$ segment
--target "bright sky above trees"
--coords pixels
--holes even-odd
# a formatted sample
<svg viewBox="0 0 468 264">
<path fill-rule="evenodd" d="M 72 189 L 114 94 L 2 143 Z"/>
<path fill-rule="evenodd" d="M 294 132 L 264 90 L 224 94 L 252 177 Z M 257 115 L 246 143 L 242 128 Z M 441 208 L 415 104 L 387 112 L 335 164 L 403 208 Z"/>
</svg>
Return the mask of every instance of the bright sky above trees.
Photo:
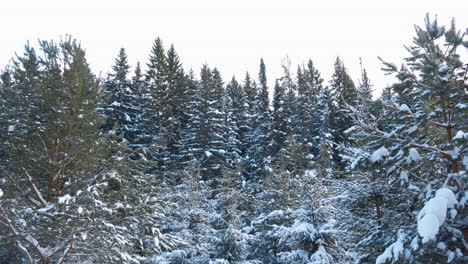
<svg viewBox="0 0 468 264">
<path fill-rule="evenodd" d="M 0 67 L 6 66 L 13 53 L 20 51 L 28 39 L 35 45 L 37 39 L 55 39 L 67 33 L 82 41 L 93 69 L 104 74 L 108 72 L 121 46 L 126 48 L 133 68 L 138 60 L 146 64 L 152 43 L 157 36 L 161 37 L 166 45 L 173 43 L 186 69 L 191 67 L 197 72 L 204 62 L 219 68 L 225 80 L 229 80 L 233 73 L 240 79 L 248 69 L 256 78 L 260 57 L 264 58 L 271 87 L 275 78 L 280 77 L 282 57 L 289 56 L 295 71 L 295 65 L 311 58 L 327 81 L 330 77 L 336 55 L 341 56 L 355 81 L 360 74 L 359 57 L 361 57 L 375 87 L 379 91 L 391 80 L 382 73 L 378 56 L 390 61 L 400 61 L 404 50 L 402 43 L 409 43 L 414 35 L 413 24 L 421 24 L 426 13 L 437 14 L 441 24 L 447 24 L 455 16 L 458 28 L 463 29 L 468 25 L 466 13 L 468 6 L 463 0 L 440 1 L 427 0 L 423 1 L 309 1 L 301 0 L 279 1 L 256 0 L 220 1 L 211 0 L 189 1 L 178 0 L 170 1 L 149 1 L 144 0 L 124 1 L 117 0 L 111 1 L 65 1 L 51 0 L 37 1 L 18 0 L 3 2 L 0 11 L 0 23 L 2 27 L 2 42 L 0 52 Z"/>
</svg>

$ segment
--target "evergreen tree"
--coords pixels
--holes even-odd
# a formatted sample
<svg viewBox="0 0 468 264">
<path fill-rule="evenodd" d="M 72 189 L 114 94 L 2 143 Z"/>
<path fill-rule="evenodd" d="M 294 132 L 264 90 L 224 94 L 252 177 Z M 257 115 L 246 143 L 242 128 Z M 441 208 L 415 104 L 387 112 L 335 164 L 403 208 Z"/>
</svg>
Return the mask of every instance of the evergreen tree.
<svg viewBox="0 0 468 264">
<path fill-rule="evenodd" d="M 312 60 L 308 60 L 307 67 L 304 67 L 304 81 L 307 88 L 305 93 L 309 105 L 304 108 L 309 108 L 306 113 L 305 117 L 310 114 L 310 120 L 306 120 L 306 126 L 311 125 L 310 132 L 312 134 L 309 136 L 313 138 L 318 136 L 318 133 L 321 122 L 319 121 L 320 117 L 315 116 L 315 113 L 323 109 L 320 105 L 324 102 L 324 98 L 321 97 L 328 91 L 324 91 L 323 80 L 320 73 L 313 64 Z M 309 121 L 311 124 L 308 124 Z"/>
<path fill-rule="evenodd" d="M 285 93 L 285 111 L 287 119 L 287 124 L 286 133 L 289 137 L 289 135 L 295 135 L 297 132 L 297 127 L 299 127 L 299 122 L 297 114 L 299 106 L 298 104 L 297 89 L 296 83 L 293 78 L 291 71 L 291 62 L 287 56 L 284 61 L 282 66 L 283 70 L 283 75 L 280 79 L 280 85 L 284 87 Z"/>
<path fill-rule="evenodd" d="M 131 83 L 131 88 L 134 100 L 134 109 L 137 114 L 136 120 L 134 123 L 134 129 L 135 133 L 131 145 L 134 147 L 140 148 L 142 152 L 141 156 L 149 156 L 147 153 L 149 148 L 152 146 L 154 137 L 152 133 L 152 126 L 150 112 L 148 108 L 151 101 L 151 97 L 148 88 L 145 84 L 144 77 L 142 73 L 140 64 L 138 61 L 134 73 Z"/>
<path fill-rule="evenodd" d="M 269 95 L 267 83 L 266 68 L 263 59 L 261 59 L 260 62 L 260 66 L 258 78 L 259 80 L 260 88 L 257 93 L 257 99 L 258 97 L 257 103 L 260 107 L 259 112 L 264 114 L 269 112 Z"/>
<path fill-rule="evenodd" d="M 246 97 L 243 87 L 233 78 L 226 88 L 226 95 L 225 102 L 227 111 L 226 115 L 227 145 L 228 162 L 232 168 L 235 163 L 243 156 L 244 144 L 246 142 L 247 130 L 247 117 Z"/>
<path fill-rule="evenodd" d="M 273 99 L 273 106 L 274 110 L 273 115 L 273 119 L 272 152 L 273 160 L 277 159 L 278 152 L 285 146 L 285 142 L 288 136 L 291 135 L 293 127 L 297 124 L 297 120 L 293 114 L 296 110 L 297 106 L 296 93 L 296 87 L 290 69 L 290 62 L 288 58 L 286 58 L 282 65 L 283 69 L 283 76 L 275 83 Z"/>
<path fill-rule="evenodd" d="M 331 127 L 331 118 L 332 116 L 331 109 L 333 109 L 332 100 L 329 89 L 326 87 L 321 89 L 318 98 L 317 102 L 314 108 L 315 115 L 314 116 L 314 127 L 318 127 L 317 135 L 314 139 L 314 145 L 317 146 L 318 154 L 317 152 L 316 166 L 316 170 L 319 177 L 327 178 L 331 178 L 333 175 L 335 164 L 333 161 L 333 153 L 334 145 Z"/>
<path fill-rule="evenodd" d="M 148 120 L 146 122 L 144 134 L 151 135 L 153 137 L 151 145 L 157 147 L 150 154 L 150 158 L 157 161 L 155 169 L 159 171 L 163 171 L 165 167 L 164 162 L 164 139 L 160 138 L 161 132 L 161 128 L 164 101 L 167 91 L 168 84 L 167 73 L 167 59 L 165 50 L 161 39 L 157 37 L 152 47 L 147 65 L 148 69 L 145 75 L 145 80 L 146 84 L 145 91 L 147 98 L 144 108 L 147 112 L 147 116 Z"/>
<path fill-rule="evenodd" d="M 127 61 L 127 55 L 124 48 L 121 48 L 113 66 L 112 65 L 113 72 L 109 74 L 109 76 L 105 82 L 105 89 L 106 105 L 103 110 L 103 113 L 107 116 L 106 123 L 104 127 L 104 131 L 111 131 L 116 134 L 121 136 L 130 146 L 134 146 L 139 133 L 137 126 L 138 119 L 140 115 L 140 108 L 137 101 L 138 99 L 138 94 L 131 82 L 127 77 L 130 67 Z"/>
<path fill-rule="evenodd" d="M 188 157 L 193 156 L 194 159 L 199 161 L 204 180 L 215 180 L 220 174 L 226 160 L 226 137 L 225 120 L 226 116 L 225 111 L 225 93 L 222 80 L 219 73 L 216 69 L 212 70 L 205 64 L 201 70 L 201 76 L 200 81 L 196 81 L 191 78 L 189 90 L 191 94 L 191 100 L 188 113 L 190 121 L 186 129 L 184 129 L 184 147 L 188 149 L 184 155 Z"/>
<path fill-rule="evenodd" d="M 271 150 L 273 158 L 277 156 L 276 155 L 280 150 L 283 146 L 285 141 L 288 134 L 288 114 L 285 108 L 285 100 L 286 94 L 283 86 L 279 84 L 278 79 L 275 83 L 273 99 L 273 109 L 272 130 L 273 128 L 272 135 L 272 148 Z"/>
<path fill-rule="evenodd" d="M 204 123 L 202 121 L 202 102 L 200 84 L 195 78 L 193 71 L 191 71 L 186 78 L 186 93 L 185 97 L 187 98 L 186 109 L 184 116 L 185 121 L 183 122 L 184 126 L 181 131 L 182 137 L 181 143 L 182 147 L 182 163 L 187 164 L 196 159 L 201 159 L 203 152 L 204 143 L 202 136 L 203 127 Z"/>
<path fill-rule="evenodd" d="M 227 260 L 230 263 L 236 263 L 245 260 L 247 256 L 248 244 L 253 238 L 241 230 L 242 226 L 240 204 L 243 200 L 243 194 L 241 191 L 242 183 L 241 185 L 243 171 L 240 159 L 238 159 L 234 165 L 234 168 L 225 170 L 223 173 L 223 179 L 221 187 L 217 196 L 218 207 L 223 220 L 222 227 L 220 234 L 220 238 L 217 247 L 217 256 L 221 259 Z"/>
<path fill-rule="evenodd" d="M 255 82 L 251 79 L 250 74 L 247 72 L 244 79 L 243 88 L 245 92 L 246 96 L 245 102 L 247 107 L 247 113 L 250 114 L 253 112 L 253 109 L 255 105 L 255 99 L 257 92 L 256 86 Z"/>
<path fill-rule="evenodd" d="M 367 73 L 366 69 L 362 67 L 362 61 L 360 61 L 361 67 L 361 77 L 359 81 L 359 84 L 357 88 L 359 105 L 366 104 L 368 104 L 372 99 L 372 85 L 368 76 Z"/>
<path fill-rule="evenodd" d="M 216 68 L 211 72 L 211 76 L 207 76 L 203 79 L 203 72 L 201 81 L 202 87 L 202 91 L 206 92 L 207 111 L 203 121 L 205 122 L 207 130 L 207 144 L 205 147 L 205 155 L 208 174 L 213 176 L 212 180 L 219 181 L 215 178 L 220 176 L 221 170 L 225 164 L 226 158 L 225 116 L 224 87 L 223 81 L 218 70 Z"/>
<path fill-rule="evenodd" d="M 130 66 L 128 65 L 128 61 L 126 52 L 124 48 L 121 48 L 117 57 L 115 60 L 115 63 L 113 67 L 112 65 L 112 70 L 114 71 L 113 76 L 115 80 L 122 83 L 127 81 L 127 75 L 129 72 Z"/>
<path fill-rule="evenodd" d="M 162 143 L 163 151 L 162 157 L 164 161 L 164 169 L 171 171 L 174 171 L 177 167 L 177 161 L 181 158 L 180 139 L 181 124 L 184 107 L 183 103 L 185 86 L 184 77 L 184 73 L 178 56 L 172 44 L 167 53 L 167 66 L 166 70 L 167 88 L 162 94 L 161 116 L 159 132 L 160 133 L 159 137 Z"/>
<path fill-rule="evenodd" d="M 347 263 L 348 259 L 345 251 L 339 246 L 334 237 L 329 231 L 333 228 L 333 224 L 327 220 L 334 214 L 333 207 L 326 203 L 324 199 L 327 195 L 327 191 L 320 178 L 318 178 L 314 171 L 304 171 L 299 163 L 301 159 L 301 146 L 290 135 L 287 147 L 281 151 L 279 160 L 276 164 L 278 165 L 266 181 L 266 188 L 261 197 L 265 200 L 265 207 L 260 215 L 253 221 L 250 230 L 258 237 L 253 252 L 253 259 L 260 259 L 269 263 Z"/>
<path fill-rule="evenodd" d="M 318 154 L 317 144 L 314 144 L 315 139 L 319 134 L 320 119 L 319 114 L 323 109 L 318 107 L 319 102 L 319 97 L 323 89 L 322 85 L 323 81 L 318 71 L 314 66 L 310 59 L 307 66 L 298 67 L 297 80 L 297 87 L 298 92 L 297 97 L 297 105 L 293 118 L 296 122 L 294 135 L 297 141 L 303 143 L 305 147 L 304 151 L 305 151 L 310 163 L 313 156 Z"/>
<path fill-rule="evenodd" d="M 133 86 L 132 86 L 134 90 L 139 90 L 139 89 L 143 82 L 143 76 L 140 63 L 138 60 L 136 67 L 135 68 L 134 74 L 132 78 L 132 82 Z"/>
<path fill-rule="evenodd" d="M 76 221 L 77 217 L 75 213 L 65 212 L 66 208 L 59 205 L 64 202 L 62 197 L 68 198 L 102 172 L 111 158 L 112 141 L 107 140 L 99 131 L 104 121 L 99 111 L 101 96 L 100 81 L 91 72 L 85 58 L 85 53 L 76 40 L 67 37 L 59 43 L 40 41 L 39 45 L 44 55 L 38 56 L 32 47 L 26 45 L 25 54 L 16 58 L 12 67 L 13 78 L 7 87 L 2 87 L 1 113 L 5 113 L 0 123 L 8 125 L 8 153 L 7 160 L 11 162 L 1 164 L 2 173 L 9 179 L 10 191 L 4 208 L 0 205 L 1 223 L 21 252 L 27 262 L 56 262 L 66 258 L 75 243 L 80 244 L 75 233 L 85 231 L 88 227 Z M 18 220 L 10 221 L 9 215 L 13 216 Z M 22 221 L 25 225 L 16 225 L 17 221 Z M 40 212 L 47 212 L 45 216 Z"/>
<path fill-rule="evenodd" d="M 331 112 L 333 113 L 332 122 L 333 140 L 339 145 L 349 146 L 350 142 L 348 138 L 345 134 L 345 131 L 353 125 L 353 121 L 348 109 L 348 106 L 355 107 L 358 103 L 358 93 L 354 83 L 349 75 L 345 66 L 341 59 L 338 56 L 334 65 L 334 71 L 330 85 L 334 102 L 334 108 Z M 337 147 L 333 151 L 333 157 L 335 162 L 339 165 L 342 170 L 345 166 L 344 162 L 340 156 L 340 152 Z"/>
<path fill-rule="evenodd" d="M 251 138 L 251 145 L 249 146 L 246 158 L 248 165 L 249 163 L 248 169 L 251 176 L 255 178 L 265 175 L 265 168 L 270 155 L 271 155 L 271 113 L 269 103 L 269 95 L 267 83 L 266 70 L 263 60 L 261 58 L 258 80 L 259 78 L 259 87 L 257 90 L 253 112 L 253 126 Z"/>
<path fill-rule="evenodd" d="M 379 227 L 364 231 L 366 246 L 381 249 L 381 255 L 369 254 L 369 259 L 376 259 L 376 263 L 417 262 L 443 262 L 466 263 L 466 257 L 461 253 L 463 245 L 462 231 L 465 206 L 464 202 L 466 175 L 463 170 L 462 160 L 466 155 L 463 150 L 467 140 L 462 131 L 466 130 L 466 111 L 459 107 L 465 101 L 466 79 L 464 75 L 467 70 L 458 53 L 459 49 L 467 47 L 463 34 L 456 30 L 453 22 L 450 28 L 439 26 L 437 20 L 431 21 L 427 15 L 424 28 L 416 26 L 416 35 L 412 46 L 408 48 L 410 54 L 403 66 L 399 70 L 394 64 L 383 62 L 388 73 L 395 74 L 398 80 L 390 89 L 393 96 L 384 101 L 384 125 L 357 118 L 356 139 L 367 144 L 355 151 L 355 165 L 360 165 L 360 170 L 366 172 L 368 184 L 355 184 L 356 188 L 361 188 L 360 193 L 379 194 L 367 197 L 378 199 L 375 212 Z M 358 200 L 365 200 L 366 196 L 353 196 Z"/>
</svg>

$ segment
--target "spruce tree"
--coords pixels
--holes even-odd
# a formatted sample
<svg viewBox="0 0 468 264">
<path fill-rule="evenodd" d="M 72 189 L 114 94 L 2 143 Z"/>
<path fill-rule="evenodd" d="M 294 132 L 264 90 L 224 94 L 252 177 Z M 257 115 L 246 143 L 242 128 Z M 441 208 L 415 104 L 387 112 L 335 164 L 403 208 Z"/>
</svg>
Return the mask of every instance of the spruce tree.
<svg viewBox="0 0 468 264">
<path fill-rule="evenodd" d="M 427 15 L 424 27 L 416 26 L 416 35 L 412 46 L 408 47 L 409 56 L 400 68 L 391 63 L 384 62 L 384 70 L 397 77 L 397 82 L 390 87 L 392 96 L 383 101 L 384 125 L 357 118 L 356 138 L 367 144 L 355 151 L 355 165 L 366 172 L 371 183 L 381 183 L 374 188 L 366 184 L 354 185 L 370 193 L 378 189 L 380 210 L 376 210 L 380 228 L 364 230 L 366 246 L 380 249 L 379 253 L 373 252 L 368 256 L 371 260 L 376 259 L 376 263 L 415 262 L 442 262 L 465 263 L 467 258 L 460 252 L 464 244 L 461 230 L 465 206 L 464 202 L 466 175 L 463 160 L 466 156 L 464 151 L 466 139 L 462 131 L 466 130 L 466 110 L 460 107 L 466 99 L 464 92 L 467 88 L 465 75 L 467 70 L 459 55 L 460 49 L 468 48 L 463 33 L 456 30 L 454 23 L 448 28 L 438 25 L 437 20 L 430 20 Z M 367 198 L 360 196 L 355 196 L 358 201 Z"/>
<path fill-rule="evenodd" d="M 124 48 L 121 48 L 113 66 L 112 65 L 113 72 L 109 74 L 109 76 L 105 82 L 105 105 L 103 111 L 107 118 L 104 128 L 105 131 L 110 131 L 120 136 L 131 146 L 135 145 L 139 132 L 137 126 L 138 119 L 140 115 L 140 108 L 138 104 L 138 94 L 131 82 L 127 77 L 130 67 L 127 61 L 127 55 Z"/>
<path fill-rule="evenodd" d="M 114 73 L 112 74 L 115 80 L 121 82 L 126 82 L 127 80 L 127 75 L 129 72 L 130 66 L 128 65 L 128 61 L 126 52 L 124 48 L 121 48 L 117 57 L 115 60 L 115 62 L 114 66 L 112 66 Z"/>
<path fill-rule="evenodd" d="M 297 105 L 296 90 L 297 89 L 290 71 L 290 62 L 288 58 L 286 58 L 282 65 L 283 69 L 283 76 L 275 82 L 273 101 L 273 121 L 272 152 L 273 160 L 277 160 L 277 154 L 285 145 L 286 138 L 293 132 L 292 130 L 298 121 L 293 114 L 296 110 Z"/>
<path fill-rule="evenodd" d="M 317 114 L 324 109 L 318 108 L 319 98 L 323 89 L 322 85 L 323 81 L 318 71 L 314 66 L 310 59 L 307 66 L 298 67 L 297 80 L 297 105 L 294 114 L 293 120 L 296 120 L 295 130 L 294 135 L 297 141 L 303 143 L 305 147 L 304 151 L 305 151 L 310 163 L 312 159 L 312 157 L 318 153 L 317 144 L 314 144 L 315 137 L 319 136 L 319 129 L 320 123 L 317 119 L 321 119 Z"/>
<path fill-rule="evenodd" d="M 148 118 L 144 133 L 152 136 L 152 141 L 151 145 L 156 147 L 150 154 L 150 158 L 157 161 L 155 169 L 161 171 L 165 169 L 163 152 L 164 148 L 164 140 L 160 137 L 164 99 L 167 92 L 168 83 L 167 76 L 167 59 L 165 50 L 161 39 L 157 37 L 152 47 L 147 65 L 148 69 L 145 75 L 145 94 L 147 97 L 147 105 L 143 106 L 146 109 Z"/>
<path fill-rule="evenodd" d="M 204 122 L 206 122 L 207 134 L 207 139 L 208 139 L 205 151 L 205 155 L 208 174 L 212 175 L 212 179 L 216 182 L 220 180 L 216 178 L 219 177 L 226 160 L 226 144 L 225 129 L 226 125 L 225 120 L 225 112 L 224 91 L 224 83 L 218 70 L 215 67 L 211 73 L 210 81 L 206 82 L 202 81 L 202 89 L 207 89 L 207 110 Z"/>
<path fill-rule="evenodd" d="M 154 137 L 152 133 L 152 126 L 150 112 L 148 108 L 151 101 L 151 97 L 148 88 L 145 83 L 143 74 L 141 69 L 140 62 L 137 62 L 133 76 L 131 82 L 131 89 L 133 94 L 135 111 L 137 114 L 136 120 L 134 124 L 135 133 L 132 142 L 131 146 L 135 148 L 139 148 L 141 152 L 140 156 L 150 157 L 148 149 L 152 147 Z"/>
<path fill-rule="evenodd" d="M 249 175 L 253 178 L 259 179 L 258 178 L 265 175 L 265 168 L 270 155 L 271 155 L 271 114 L 269 102 L 269 95 L 267 83 L 266 70 L 263 58 L 260 61 L 260 66 L 258 78 L 259 86 L 256 93 L 254 109 L 253 110 L 253 120 L 251 124 L 253 124 L 251 139 L 251 144 L 248 149 L 246 159 Z"/>
<path fill-rule="evenodd" d="M 320 90 L 317 102 L 314 108 L 314 128 L 318 128 L 313 142 L 317 149 L 316 169 L 318 177 L 328 178 L 332 178 L 335 167 L 335 163 L 333 161 L 333 153 L 334 145 L 331 127 L 332 117 L 331 109 L 333 109 L 332 103 L 333 104 L 329 89 L 325 87 Z"/>
<path fill-rule="evenodd" d="M 338 56 L 334 65 L 334 72 L 332 76 L 332 80 L 330 82 L 330 87 L 332 91 L 332 95 L 334 102 L 334 108 L 331 112 L 333 113 L 332 122 L 333 139 L 337 145 L 350 146 L 350 141 L 345 134 L 345 131 L 350 128 L 353 124 L 352 118 L 350 114 L 348 106 L 355 107 L 358 103 L 358 93 L 354 83 L 348 73 L 348 72 L 341 59 Z M 342 170 L 345 166 L 344 162 L 340 156 L 340 151 L 335 147 L 333 154 L 334 161 L 339 165 Z"/>
<path fill-rule="evenodd" d="M 358 101 L 361 106 L 364 103 L 370 103 L 368 102 L 372 100 L 372 85 L 369 78 L 366 70 L 362 65 L 362 61 L 360 61 L 361 67 L 361 77 L 357 88 L 358 94 Z"/>
<path fill-rule="evenodd" d="M 204 123 L 202 121 L 202 102 L 200 85 L 199 81 L 195 78 L 193 71 L 190 71 L 186 79 L 186 93 L 185 97 L 187 101 L 185 105 L 185 109 L 183 127 L 181 131 L 181 146 L 182 164 L 188 165 L 195 161 L 200 161 L 202 157 L 204 142 L 202 136 L 203 127 Z"/>
<path fill-rule="evenodd" d="M 247 72 L 244 79 L 243 86 L 246 96 L 245 102 L 247 107 L 247 113 L 250 114 L 252 113 L 255 103 L 255 99 L 257 91 L 255 83 L 250 76 L 251 75 Z"/>
<path fill-rule="evenodd" d="M 272 146 L 271 150 L 273 158 L 277 156 L 276 155 L 284 145 L 284 143 L 288 134 L 288 114 L 286 111 L 285 102 L 286 96 L 285 91 L 283 86 L 279 84 L 278 79 L 275 83 L 273 99 L 272 129 Z"/>
<path fill-rule="evenodd" d="M 217 244 L 217 257 L 226 260 L 230 263 L 242 262 L 246 259 L 248 252 L 248 243 L 252 241 L 252 236 L 244 233 L 242 229 L 242 221 L 240 216 L 242 213 L 240 209 L 244 196 L 241 189 L 242 187 L 243 172 L 241 160 L 239 159 L 235 162 L 234 167 L 223 171 L 223 178 L 220 190 L 216 198 L 218 203 L 219 213 L 223 220 L 221 226 L 219 242 Z"/>
<path fill-rule="evenodd" d="M 167 65 L 166 72 L 167 86 L 166 90 L 162 92 L 161 112 L 159 133 L 159 137 L 162 143 L 163 151 L 162 157 L 164 161 L 164 170 L 173 171 L 177 168 L 177 161 L 181 158 L 180 140 L 181 122 L 184 109 L 184 101 L 183 103 L 185 89 L 184 74 L 179 57 L 178 56 L 173 45 L 172 44 L 167 53 Z"/>
<path fill-rule="evenodd" d="M 183 133 L 185 138 L 183 141 L 184 147 L 188 150 L 184 151 L 187 158 L 191 157 L 199 162 L 204 180 L 214 180 L 218 181 L 217 177 L 219 176 L 226 161 L 226 128 L 225 124 L 226 120 L 225 107 L 225 93 L 222 79 L 219 73 L 216 69 L 211 70 L 206 64 L 201 69 L 201 78 L 197 82 L 192 76 L 189 82 L 189 92 L 191 97 L 188 109 L 189 123 Z"/>
<path fill-rule="evenodd" d="M 234 77 L 233 77 L 230 83 L 226 87 L 226 96 L 225 100 L 226 108 L 226 130 L 228 163 L 233 168 L 234 164 L 243 157 L 244 144 L 246 140 L 247 126 L 248 125 L 246 113 L 248 109 L 246 106 L 246 95 L 242 86 L 238 83 Z"/>
</svg>

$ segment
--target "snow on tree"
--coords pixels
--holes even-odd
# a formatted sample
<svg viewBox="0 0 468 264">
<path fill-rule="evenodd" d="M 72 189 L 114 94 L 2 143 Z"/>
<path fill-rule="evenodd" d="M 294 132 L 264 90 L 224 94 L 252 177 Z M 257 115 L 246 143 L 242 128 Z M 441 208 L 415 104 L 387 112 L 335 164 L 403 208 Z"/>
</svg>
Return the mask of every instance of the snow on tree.
<svg viewBox="0 0 468 264">
<path fill-rule="evenodd" d="M 366 164 L 368 177 L 375 188 L 364 187 L 369 190 L 379 190 L 379 228 L 369 234 L 366 240 L 369 246 L 388 248 L 377 259 L 377 263 L 395 262 L 403 260 L 409 262 L 445 262 L 462 263 L 467 260 L 461 253 L 466 247 L 463 236 L 465 203 L 461 203 L 450 211 L 450 221 L 444 221 L 447 216 L 448 197 L 440 198 L 435 190 L 447 190 L 446 193 L 453 192 L 456 201 L 450 199 L 451 206 L 457 201 L 465 201 L 466 175 L 463 166 L 465 140 L 454 139 L 456 131 L 465 129 L 466 112 L 457 106 L 464 104 L 466 85 L 465 75 L 467 70 L 458 52 L 466 46 L 463 34 L 456 30 L 454 23 L 448 28 L 438 25 L 437 20 L 431 20 L 427 15 L 424 27 L 416 26 L 416 35 L 412 46 L 406 48 L 410 54 L 400 69 L 391 63 L 384 62 L 384 70 L 390 74 L 395 74 L 397 82 L 391 86 L 391 95 L 383 99 L 382 120 L 363 120 L 355 109 L 355 125 L 352 133 L 368 144 L 354 150 L 354 164 Z M 397 244 L 391 244 L 391 238 L 397 236 Z M 379 189 L 374 183 L 378 178 L 381 182 Z M 404 254 L 400 254 L 400 247 L 404 247 Z"/>
<path fill-rule="evenodd" d="M 355 107 L 358 102 L 358 92 L 353 81 L 349 75 L 348 71 L 343 62 L 338 56 L 334 65 L 334 70 L 330 84 L 330 88 L 332 92 L 333 104 L 331 123 L 333 139 L 339 145 L 349 146 L 351 142 L 344 132 L 352 126 L 353 122 L 347 106 L 349 105 Z M 343 169 L 345 166 L 340 155 L 340 152 L 338 148 L 333 148 L 333 160 Z"/>
<path fill-rule="evenodd" d="M 127 77 L 130 67 L 127 61 L 127 55 L 125 49 L 121 48 L 113 66 L 112 65 L 113 72 L 109 74 L 109 76 L 105 82 L 105 92 L 104 96 L 106 101 L 102 111 L 106 116 L 106 123 L 104 127 L 104 131 L 114 133 L 121 136 L 124 141 L 128 142 L 129 145 L 133 146 L 139 133 L 137 126 L 138 119 L 141 113 L 141 109 L 138 103 L 138 92 Z"/>
<path fill-rule="evenodd" d="M 269 100 L 269 96 L 266 73 L 266 68 L 263 60 L 261 58 L 258 78 L 259 84 L 256 94 L 253 112 L 252 121 L 251 123 L 253 128 L 251 132 L 250 141 L 251 145 L 248 147 L 245 159 L 246 159 L 247 168 L 249 173 L 249 178 L 261 179 L 261 177 L 265 175 L 265 171 L 268 159 L 271 152 L 271 148 L 270 146 L 272 133 L 271 132 L 271 114 Z"/>
</svg>

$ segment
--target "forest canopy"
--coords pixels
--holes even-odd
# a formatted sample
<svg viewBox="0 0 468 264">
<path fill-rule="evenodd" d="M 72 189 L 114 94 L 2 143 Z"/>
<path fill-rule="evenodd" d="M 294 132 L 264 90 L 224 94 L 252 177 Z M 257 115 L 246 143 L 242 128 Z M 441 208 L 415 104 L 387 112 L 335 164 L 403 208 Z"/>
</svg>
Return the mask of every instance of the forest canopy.
<svg viewBox="0 0 468 264">
<path fill-rule="evenodd" d="M 120 48 L 108 76 L 98 77 L 93 73 L 80 42 L 68 35 L 57 41 L 39 41 L 37 46 L 26 45 L 0 73 L 0 263 L 157 263 L 242 264 L 423 263 L 466 263 L 468 259 L 467 172 L 467 113 L 468 65 L 466 61 L 468 29 L 458 30 L 453 22 L 445 27 L 427 15 L 422 26 L 415 26 L 414 41 L 406 46 L 407 56 L 399 65 L 382 59 L 382 71 L 396 78 L 389 87 L 374 87 L 362 62 L 360 76 L 350 76 L 342 58 L 336 57 L 332 78 L 326 81 L 311 59 L 293 68 L 287 59 L 283 64 L 283 73 L 268 87 L 266 63 L 260 58 L 258 72 L 245 74 L 241 79 L 224 80 L 218 68 L 204 64 L 199 72 L 184 68 L 174 45 L 166 45 L 156 37 L 144 66 L 129 64 L 126 49 Z M 382 90 L 380 96 L 373 96 L 375 89 Z"/>
</svg>

